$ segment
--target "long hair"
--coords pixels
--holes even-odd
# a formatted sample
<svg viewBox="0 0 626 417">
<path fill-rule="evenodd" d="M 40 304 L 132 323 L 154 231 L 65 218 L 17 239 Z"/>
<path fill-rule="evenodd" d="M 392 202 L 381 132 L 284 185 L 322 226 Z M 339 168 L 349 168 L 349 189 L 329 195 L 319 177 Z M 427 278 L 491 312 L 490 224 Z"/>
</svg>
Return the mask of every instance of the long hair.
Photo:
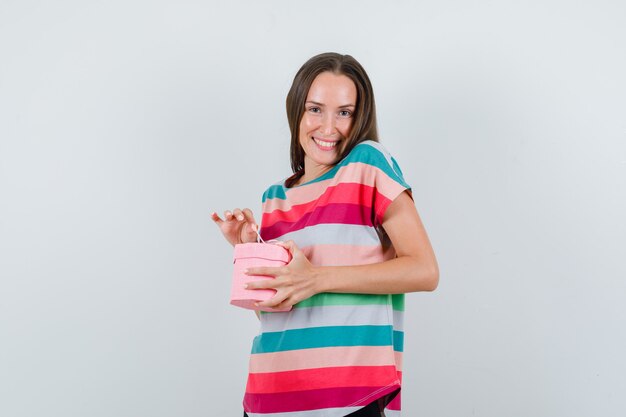
<svg viewBox="0 0 626 417">
<path fill-rule="evenodd" d="M 338 157 L 334 164 L 340 161 L 359 143 L 365 140 L 378 141 L 375 103 L 372 85 L 367 74 L 359 62 L 351 56 L 330 52 L 317 55 L 309 59 L 299 70 L 295 76 L 293 82 L 286 99 L 286 111 L 291 135 L 290 158 L 293 175 L 285 181 L 286 187 L 292 187 L 304 174 L 304 153 L 299 140 L 299 127 L 305 108 L 305 103 L 310 87 L 314 80 L 320 73 L 328 72 L 349 77 L 354 82 L 357 92 L 356 108 L 353 114 L 353 123 L 342 153 Z"/>
</svg>

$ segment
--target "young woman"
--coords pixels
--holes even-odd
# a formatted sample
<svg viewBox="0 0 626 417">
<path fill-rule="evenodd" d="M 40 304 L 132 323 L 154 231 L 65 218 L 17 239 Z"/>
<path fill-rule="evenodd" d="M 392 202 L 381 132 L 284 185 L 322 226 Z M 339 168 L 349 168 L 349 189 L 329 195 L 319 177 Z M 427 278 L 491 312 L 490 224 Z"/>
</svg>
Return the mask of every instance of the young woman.
<svg viewBox="0 0 626 417">
<path fill-rule="evenodd" d="M 261 237 L 265 240 L 275 239 L 291 252 L 292 259 L 288 265 L 278 268 L 250 268 L 247 274 L 274 276 L 273 280 L 256 281 L 248 285 L 250 289 L 270 288 L 276 290 L 275 296 L 259 306 L 280 308 L 294 306 L 290 312 L 260 313 L 261 332 L 253 341 L 243 414 L 252 417 L 290 417 L 399 416 L 402 367 L 404 292 L 433 291 L 438 285 L 439 274 L 437 262 L 426 232 L 415 207 L 410 190 L 395 159 L 378 142 L 374 96 L 370 81 L 362 66 L 351 56 L 325 52 L 308 60 L 297 73 L 287 97 L 287 112 L 291 133 L 291 164 L 294 175 L 269 187 L 263 196 Z M 212 217 L 229 243 L 234 244 L 256 241 L 257 224 L 250 209 L 235 209 L 224 213 L 224 220 L 213 212 Z"/>
</svg>

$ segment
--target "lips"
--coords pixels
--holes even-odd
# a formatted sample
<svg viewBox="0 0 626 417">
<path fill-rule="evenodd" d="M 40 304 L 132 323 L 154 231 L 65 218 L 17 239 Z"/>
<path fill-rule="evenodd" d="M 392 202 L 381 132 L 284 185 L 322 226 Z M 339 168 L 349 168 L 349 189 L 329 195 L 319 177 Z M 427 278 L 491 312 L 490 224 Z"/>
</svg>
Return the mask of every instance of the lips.
<svg viewBox="0 0 626 417">
<path fill-rule="evenodd" d="M 329 141 L 321 139 L 314 137 L 312 137 L 313 141 L 315 142 L 318 147 L 324 150 L 331 150 L 335 148 L 339 141 Z"/>
</svg>

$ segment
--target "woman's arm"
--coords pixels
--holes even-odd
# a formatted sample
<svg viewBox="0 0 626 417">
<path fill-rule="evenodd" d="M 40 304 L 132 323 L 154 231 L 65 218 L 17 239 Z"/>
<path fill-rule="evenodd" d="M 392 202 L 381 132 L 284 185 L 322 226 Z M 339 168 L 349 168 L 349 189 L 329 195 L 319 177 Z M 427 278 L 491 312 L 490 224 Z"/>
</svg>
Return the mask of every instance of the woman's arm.
<svg viewBox="0 0 626 417">
<path fill-rule="evenodd" d="M 403 192 L 390 204 L 385 213 L 382 225 L 396 250 L 397 258 L 375 264 L 348 266 L 313 266 L 293 242 L 279 242 L 291 251 L 293 259 L 287 266 L 275 268 L 251 268 L 246 272 L 251 275 L 264 275 L 275 276 L 273 280 L 256 281 L 248 285 L 248 289 L 272 288 L 278 291 L 272 299 L 258 304 L 264 307 L 287 307 L 322 292 L 382 294 L 405 293 L 419 291 L 432 291 L 438 286 L 439 274 L 437 262 L 426 232 L 418 214 L 413 201 L 407 192 Z"/>
<path fill-rule="evenodd" d="M 437 287 L 439 274 L 437 262 L 426 232 L 412 200 L 407 193 L 403 192 L 391 204 L 386 211 L 382 225 L 389 236 L 397 254 L 397 258 L 380 263 L 366 265 L 331 267 L 321 267 L 318 280 L 322 292 L 389 294 L 404 293 L 420 291 L 433 291 Z"/>
</svg>

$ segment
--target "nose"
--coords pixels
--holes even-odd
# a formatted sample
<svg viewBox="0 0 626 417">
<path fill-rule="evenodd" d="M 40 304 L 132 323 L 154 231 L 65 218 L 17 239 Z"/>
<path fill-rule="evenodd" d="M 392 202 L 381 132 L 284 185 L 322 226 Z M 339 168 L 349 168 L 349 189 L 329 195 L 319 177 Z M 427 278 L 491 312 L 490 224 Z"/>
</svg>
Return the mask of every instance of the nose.
<svg viewBox="0 0 626 417">
<path fill-rule="evenodd" d="M 322 123 L 320 127 L 320 131 L 323 135 L 328 136 L 332 136 L 335 132 L 335 119 L 332 115 L 326 114 L 325 114 L 323 118 Z"/>
</svg>

